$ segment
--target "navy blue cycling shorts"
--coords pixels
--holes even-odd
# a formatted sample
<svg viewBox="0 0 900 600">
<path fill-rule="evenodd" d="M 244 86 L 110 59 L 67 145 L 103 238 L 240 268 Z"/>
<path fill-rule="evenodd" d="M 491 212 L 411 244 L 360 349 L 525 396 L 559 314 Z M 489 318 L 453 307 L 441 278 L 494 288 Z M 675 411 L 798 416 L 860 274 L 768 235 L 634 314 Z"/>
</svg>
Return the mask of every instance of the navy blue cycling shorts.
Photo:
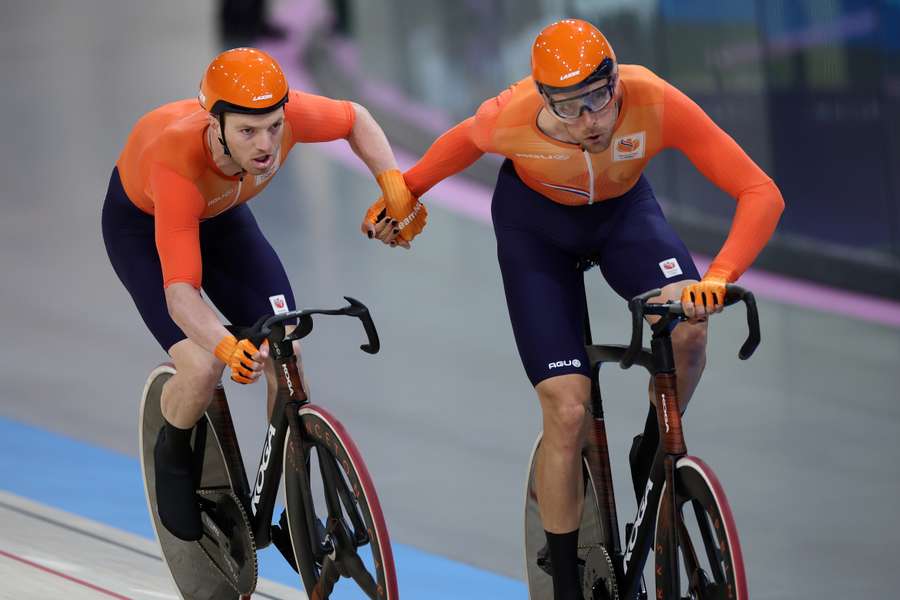
<svg viewBox="0 0 900 600">
<path fill-rule="evenodd" d="M 281 261 L 260 230 L 249 208 L 243 204 L 200 223 L 200 241 L 203 270 L 201 289 L 232 325 L 251 326 L 261 315 L 273 313 L 282 296 L 288 310 L 296 309 L 293 293 Z M 144 322 L 164 350 L 187 337 L 169 316 L 163 285 L 161 264 L 155 242 L 154 217 L 138 209 L 128 198 L 122 186 L 118 171 L 114 168 L 102 212 L 102 232 L 108 255 L 115 272 L 130 294 Z"/>
<path fill-rule="evenodd" d="M 497 249 L 511 323 L 519 353 L 528 377 L 533 385 L 553 376 L 574 373 L 590 376 L 584 341 L 585 298 L 583 274 L 575 265 L 584 256 L 597 256 L 602 274 L 614 291 L 627 300 L 646 291 L 686 279 L 699 280 L 700 276 L 686 247 L 665 219 L 648 181 L 642 176 L 631 190 L 619 197 L 589 205 L 569 206 L 558 204 L 523 184 L 508 159 L 501 168 L 492 201 L 492 215 L 497 242 Z"/>
</svg>

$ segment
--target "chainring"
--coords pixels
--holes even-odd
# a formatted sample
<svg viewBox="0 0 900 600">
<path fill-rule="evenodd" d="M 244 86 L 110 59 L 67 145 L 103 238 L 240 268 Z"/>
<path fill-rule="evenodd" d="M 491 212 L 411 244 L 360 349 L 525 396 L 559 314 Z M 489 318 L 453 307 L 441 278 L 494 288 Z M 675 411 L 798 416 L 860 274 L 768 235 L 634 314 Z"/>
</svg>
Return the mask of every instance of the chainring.
<svg viewBox="0 0 900 600">
<path fill-rule="evenodd" d="M 201 515 L 204 533 L 198 544 L 212 564 L 238 594 L 243 595 L 251 594 L 256 588 L 258 571 L 257 552 L 251 525 L 241 502 L 235 493 L 226 487 L 222 489 L 203 489 L 196 491 L 201 499 L 202 508 Z"/>
<path fill-rule="evenodd" d="M 613 562 L 605 547 L 601 545 L 592 545 L 579 548 L 579 554 L 584 556 L 584 571 L 582 579 L 583 595 L 586 600 L 619 600 L 619 595 Z"/>
</svg>

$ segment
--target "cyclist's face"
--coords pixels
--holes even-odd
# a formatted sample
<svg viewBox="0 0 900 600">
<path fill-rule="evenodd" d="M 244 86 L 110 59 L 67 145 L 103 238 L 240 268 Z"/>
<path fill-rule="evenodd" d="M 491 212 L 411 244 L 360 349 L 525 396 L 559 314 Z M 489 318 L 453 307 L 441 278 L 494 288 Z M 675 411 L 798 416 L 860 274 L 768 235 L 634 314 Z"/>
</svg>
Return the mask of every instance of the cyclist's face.
<svg viewBox="0 0 900 600">
<path fill-rule="evenodd" d="M 614 77 L 611 85 L 609 80 L 601 80 L 583 88 L 572 92 L 554 94 L 544 98 L 548 111 L 562 123 L 571 138 L 589 152 L 598 153 L 607 149 L 611 142 L 613 127 L 618 116 L 618 98 L 619 94 L 618 77 Z M 562 106 L 583 104 L 577 117 L 560 118 L 551 104 Z M 598 106 L 602 107 L 591 110 Z"/>
<path fill-rule="evenodd" d="M 279 152 L 284 128 L 284 109 L 280 108 L 270 113 L 259 115 L 247 115 L 235 113 L 227 113 L 225 120 L 225 131 L 227 143 L 233 160 L 250 175 L 260 175 L 270 171 Z"/>
</svg>

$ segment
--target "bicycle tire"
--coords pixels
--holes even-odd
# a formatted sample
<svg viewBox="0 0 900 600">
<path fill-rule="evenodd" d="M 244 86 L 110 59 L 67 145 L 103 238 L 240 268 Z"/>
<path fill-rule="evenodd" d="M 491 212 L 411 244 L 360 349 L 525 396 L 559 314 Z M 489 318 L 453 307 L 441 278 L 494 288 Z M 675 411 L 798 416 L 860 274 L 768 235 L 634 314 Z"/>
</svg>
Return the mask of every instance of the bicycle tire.
<svg viewBox="0 0 900 600">
<path fill-rule="evenodd" d="M 304 587 L 311 598 L 327 598 L 333 585 L 355 569 L 361 581 L 354 579 L 355 584 L 369 597 L 381 600 L 395 600 L 399 598 L 393 555 L 384 516 L 372 481 L 359 450 L 341 423 L 323 407 L 307 404 L 300 408 L 298 418 L 303 431 L 301 436 L 291 430 L 284 448 L 284 468 L 287 523 L 295 560 Z M 314 463 L 318 463 L 318 475 L 314 475 Z M 358 550 L 368 548 L 361 558 Z M 333 552 L 326 552 L 329 543 Z M 329 506 L 328 493 L 333 501 Z M 329 485 L 329 476 L 335 485 Z"/>
<path fill-rule="evenodd" d="M 525 541 L 524 545 L 526 577 L 530 600 L 553 600 L 554 596 L 552 577 L 552 566 L 546 553 L 546 536 L 542 525 L 536 491 L 535 474 L 535 464 L 537 452 L 543 435 L 539 434 L 532 449 L 525 492 Z M 613 597 L 618 597 L 615 591 L 616 583 L 604 542 L 605 538 L 596 490 L 586 457 L 582 456 L 583 470 L 585 481 L 585 497 L 581 523 L 579 528 L 578 557 L 590 579 L 603 578 L 612 590 Z M 583 577 L 582 585 L 591 588 L 595 582 Z"/>
<path fill-rule="evenodd" d="M 232 585 L 197 542 L 189 543 L 177 539 L 161 525 L 156 509 L 153 458 L 153 451 L 157 436 L 163 422 L 160 403 L 162 387 L 176 372 L 172 363 L 164 363 L 155 368 L 149 375 L 142 394 L 139 417 L 139 447 L 145 499 L 158 544 L 174 588 L 183 600 L 237 600 L 243 597 Z M 200 485 L 201 490 L 232 490 L 232 485 L 225 458 L 211 422 L 207 421 L 203 470 Z M 246 558 L 251 564 L 253 582 L 249 585 L 255 587 L 257 572 L 255 552 Z"/>
<path fill-rule="evenodd" d="M 745 567 L 736 525 L 722 485 L 709 466 L 696 457 L 686 456 L 678 460 L 675 473 L 676 507 L 680 514 L 677 556 L 673 558 L 669 554 L 674 530 L 658 510 L 655 549 L 657 590 L 666 598 L 688 598 L 700 600 L 745 600 L 749 598 Z M 674 591 L 668 571 L 668 564 L 677 564 L 679 569 L 679 589 Z M 665 506 L 671 499 L 668 486 L 664 484 L 659 507 Z M 685 520 L 685 508 L 688 504 L 692 509 L 693 520 Z M 696 553 L 698 547 L 703 549 L 703 554 Z"/>
</svg>

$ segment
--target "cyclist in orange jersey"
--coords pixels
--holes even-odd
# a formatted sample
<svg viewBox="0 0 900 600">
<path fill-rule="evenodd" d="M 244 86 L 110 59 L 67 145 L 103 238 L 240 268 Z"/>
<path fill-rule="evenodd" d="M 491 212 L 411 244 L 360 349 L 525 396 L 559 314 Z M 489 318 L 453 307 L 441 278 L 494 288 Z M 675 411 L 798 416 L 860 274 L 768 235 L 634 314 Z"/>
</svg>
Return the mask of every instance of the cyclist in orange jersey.
<svg viewBox="0 0 900 600">
<path fill-rule="evenodd" d="M 645 67 L 619 64 L 605 36 L 592 24 L 575 19 L 556 22 L 539 33 L 532 47 L 532 74 L 481 105 L 476 114 L 444 133 L 403 177 L 416 198 L 436 183 L 460 171 L 488 152 L 505 156 L 492 201 L 492 215 L 507 304 L 519 354 L 542 407 L 544 433 L 537 464 L 537 492 L 553 568 L 555 599 L 581 598 L 575 557 L 583 489 L 580 455 L 589 393 L 589 363 L 583 346 L 582 327 L 585 311 L 582 275 L 574 265 L 587 255 L 596 259 L 608 284 L 626 300 L 655 287 L 664 291 L 656 301 L 681 300 L 690 321 L 672 332 L 682 409 L 690 398 L 705 366 L 707 317 L 722 310 L 726 283 L 734 282 L 750 265 L 772 235 L 783 209 L 783 199 L 774 182 L 693 101 Z M 727 241 L 702 279 L 684 245 L 666 221 L 643 172 L 650 159 L 665 148 L 679 148 L 703 175 L 738 202 Z M 367 211 L 361 230 L 387 243 L 408 245 L 424 224 L 396 233 L 377 217 L 384 207 L 389 217 L 400 216 L 384 198 Z M 658 441 L 655 427 L 646 427 L 643 443 L 636 439 L 636 479 L 645 478 Z"/>
<path fill-rule="evenodd" d="M 193 427 L 204 412 L 226 365 L 234 380 L 247 385 L 266 373 L 270 411 L 276 389 L 275 373 L 267 350 L 230 334 L 201 294 L 201 289 L 231 323 L 248 326 L 264 313 L 282 313 L 296 308 L 293 293 L 280 260 L 259 229 L 246 203 L 266 187 L 296 143 L 346 139 L 395 205 L 413 202 L 382 129 L 361 105 L 290 90 L 283 72 L 273 57 L 255 48 L 238 48 L 222 53 L 211 62 L 200 84 L 199 98 L 169 103 L 144 115 L 133 128 L 112 174 L 102 216 L 103 237 L 114 270 L 131 295 L 147 327 L 174 362 L 178 373 L 167 382 L 162 394 L 162 409 L 166 421 L 155 446 L 156 494 L 161 521 L 175 536 L 188 541 L 201 538 L 200 516 L 193 488 L 189 440 Z"/>
</svg>

